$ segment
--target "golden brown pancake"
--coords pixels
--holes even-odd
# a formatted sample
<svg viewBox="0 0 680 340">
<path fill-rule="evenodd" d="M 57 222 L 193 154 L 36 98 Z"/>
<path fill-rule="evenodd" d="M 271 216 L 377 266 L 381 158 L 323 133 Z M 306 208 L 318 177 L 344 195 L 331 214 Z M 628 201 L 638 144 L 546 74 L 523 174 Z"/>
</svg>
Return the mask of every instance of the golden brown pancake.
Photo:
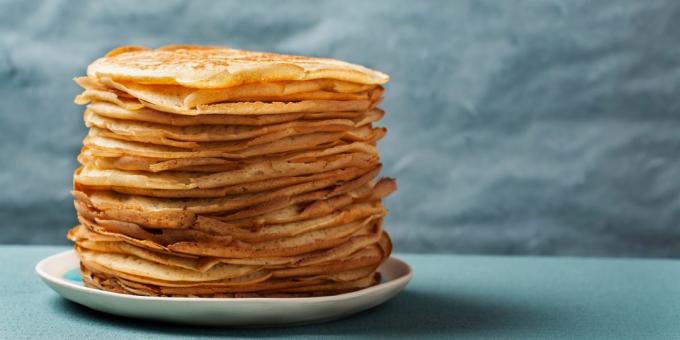
<svg viewBox="0 0 680 340">
<path fill-rule="evenodd" d="M 226 88 L 249 83 L 287 81 L 301 81 L 317 79 L 332 79 L 362 84 L 384 84 L 390 79 L 387 75 L 361 66 L 332 59 L 298 56 L 215 47 L 183 45 L 174 45 L 153 49 L 130 46 L 121 47 L 110 52 L 104 57 L 97 60 L 89 66 L 87 72 L 88 76 L 96 79 L 106 77 L 116 80 L 133 82 L 143 84 L 176 85 L 193 88 Z"/>
<path fill-rule="evenodd" d="M 236 297 L 275 297 L 286 298 L 342 294 L 379 283 L 378 267 L 391 255 L 392 243 L 382 224 L 388 212 L 381 200 L 396 190 L 395 180 L 379 177 L 381 166 L 377 143 L 388 131 L 377 125 L 386 113 L 376 106 L 381 102 L 387 75 L 363 67 L 330 59 L 281 55 L 214 47 L 168 46 L 156 49 L 128 46 L 116 49 L 88 66 L 88 76 L 74 78 L 84 91 L 76 97 L 76 104 L 87 105 L 83 118 L 89 131 L 77 160 L 82 164 L 74 173 L 73 196 L 79 224 L 67 233 L 80 259 L 84 285 L 117 293 L 150 296 Z"/>
</svg>

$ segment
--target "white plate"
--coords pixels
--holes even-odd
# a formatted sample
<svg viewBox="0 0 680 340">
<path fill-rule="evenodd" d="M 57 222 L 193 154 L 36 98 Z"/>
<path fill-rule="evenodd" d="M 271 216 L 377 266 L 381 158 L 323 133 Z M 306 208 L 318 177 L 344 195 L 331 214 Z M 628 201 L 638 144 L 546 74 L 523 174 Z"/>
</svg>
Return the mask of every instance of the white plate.
<svg viewBox="0 0 680 340">
<path fill-rule="evenodd" d="M 67 299 L 99 311 L 129 317 L 191 324 L 233 326 L 274 326 L 313 323 L 338 319 L 376 306 L 390 299 L 405 287 L 412 275 L 411 269 L 404 261 L 391 257 L 378 268 L 383 280 L 378 285 L 358 291 L 339 295 L 324 297 L 290 298 L 184 298 L 150 297 L 119 294 L 85 287 L 80 279 L 78 259 L 74 251 L 70 250 L 45 258 L 36 265 L 36 270 L 45 283 L 62 296 Z"/>
</svg>

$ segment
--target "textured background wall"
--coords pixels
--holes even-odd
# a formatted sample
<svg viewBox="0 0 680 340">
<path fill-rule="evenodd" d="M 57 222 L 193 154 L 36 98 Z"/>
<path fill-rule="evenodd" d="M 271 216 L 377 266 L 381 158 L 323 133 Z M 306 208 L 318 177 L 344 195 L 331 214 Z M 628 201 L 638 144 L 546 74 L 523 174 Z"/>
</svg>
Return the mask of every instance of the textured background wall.
<svg viewBox="0 0 680 340">
<path fill-rule="evenodd" d="M 131 1 L 0 1 L 0 243 L 66 243 L 64 232 L 76 222 L 68 193 L 84 129 L 80 108 L 71 102 L 78 89 L 70 79 L 84 73 L 86 64 L 122 43 L 155 46 L 173 43 L 226 44 L 243 48 L 336 57 L 383 70 L 392 76 L 384 105 L 389 135 L 382 143 L 386 175 L 398 177 L 401 190 L 386 202 L 392 211 L 388 225 L 399 251 L 421 251 L 526 254 L 679 256 L 680 248 L 680 1 L 451 1 L 433 2 L 387 1 L 281 2 Z"/>
</svg>

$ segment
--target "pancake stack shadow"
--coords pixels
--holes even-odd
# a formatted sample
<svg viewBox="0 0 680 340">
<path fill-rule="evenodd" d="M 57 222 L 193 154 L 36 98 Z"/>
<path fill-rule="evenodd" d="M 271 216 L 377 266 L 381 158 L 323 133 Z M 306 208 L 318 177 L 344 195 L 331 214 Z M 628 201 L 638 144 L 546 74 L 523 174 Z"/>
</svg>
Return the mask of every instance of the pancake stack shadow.
<svg viewBox="0 0 680 340">
<path fill-rule="evenodd" d="M 90 64 L 86 77 L 75 78 L 84 91 L 76 97 L 76 103 L 86 105 L 84 119 L 89 131 L 78 159 L 82 166 L 75 171 L 73 197 L 80 224 L 68 232 L 80 259 L 83 279 L 87 286 L 120 293 L 153 296 L 236 297 L 292 297 L 334 295 L 368 287 L 379 282 L 378 266 L 389 257 L 393 245 L 382 226 L 387 212 L 380 200 L 397 189 L 394 179 L 378 178 L 381 166 L 376 144 L 385 134 L 387 129 L 373 125 L 385 115 L 377 106 L 382 98 L 386 74 L 335 60 L 196 46 L 170 46 L 152 50 L 138 47 L 121 47 Z"/>
</svg>

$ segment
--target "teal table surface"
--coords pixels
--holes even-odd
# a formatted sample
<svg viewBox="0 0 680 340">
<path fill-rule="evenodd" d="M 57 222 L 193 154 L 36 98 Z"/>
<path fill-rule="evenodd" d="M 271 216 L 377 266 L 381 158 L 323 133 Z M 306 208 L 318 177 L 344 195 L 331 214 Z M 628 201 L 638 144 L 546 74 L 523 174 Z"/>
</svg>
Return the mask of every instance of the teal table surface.
<svg viewBox="0 0 680 340">
<path fill-rule="evenodd" d="M 0 339 L 35 338 L 64 339 L 144 339 L 186 337 L 245 337 L 335 338 L 340 337 L 371 338 L 386 337 L 483 339 L 680 339 L 680 260 L 569 258 L 471 256 L 396 254 L 414 267 L 414 278 L 405 290 L 387 304 L 348 318 L 318 325 L 263 329 L 238 329 L 195 327 L 137 320 L 113 316 L 91 310 L 63 299 L 42 283 L 34 271 L 34 266 L 41 258 L 68 249 L 64 247 L 32 246 L 0 246 Z"/>
</svg>

